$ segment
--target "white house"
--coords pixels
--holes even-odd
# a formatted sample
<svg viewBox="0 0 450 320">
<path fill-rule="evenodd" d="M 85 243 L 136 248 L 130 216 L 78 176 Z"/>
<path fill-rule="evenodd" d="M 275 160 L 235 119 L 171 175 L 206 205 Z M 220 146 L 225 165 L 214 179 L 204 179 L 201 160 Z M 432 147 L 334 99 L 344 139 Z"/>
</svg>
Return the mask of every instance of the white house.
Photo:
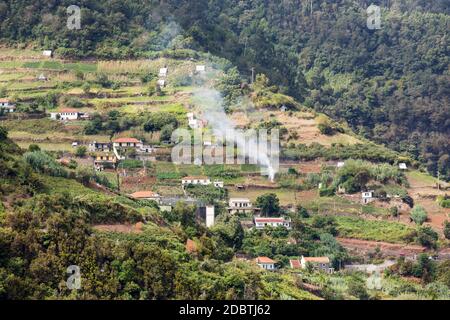
<svg viewBox="0 0 450 320">
<path fill-rule="evenodd" d="M 56 120 L 63 120 L 61 121 L 68 120 L 78 120 L 83 113 L 78 110 L 79 109 L 67 108 L 63 108 L 58 111 L 52 112 L 50 114 L 51 119 Z"/>
<path fill-rule="evenodd" d="M 331 266 L 330 259 L 327 257 L 306 257 L 302 256 L 300 262 L 302 269 L 305 269 L 310 265 L 316 270 L 322 271 L 328 273 L 332 273 L 335 271 L 334 270 Z"/>
<path fill-rule="evenodd" d="M 160 203 L 161 197 L 160 195 L 154 192 L 150 191 L 140 191 L 130 194 L 130 197 L 137 200 L 152 200 L 158 202 L 156 203 Z"/>
<path fill-rule="evenodd" d="M 16 106 L 15 105 L 11 103 L 9 99 L 0 99 L 0 109 L 5 110 L 3 111 L 7 113 L 11 113 L 15 112 L 16 108 Z"/>
<path fill-rule="evenodd" d="M 199 73 L 204 73 L 206 70 L 206 66 L 204 65 L 197 65 L 196 68 L 196 72 Z"/>
<path fill-rule="evenodd" d="M 162 79 L 160 79 L 157 81 L 157 85 L 162 88 L 164 88 L 166 84 L 166 81 Z"/>
<path fill-rule="evenodd" d="M 363 205 L 364 204 L 367 204 L 371 202 L 375 199 L 373 195 L 374 191 L 368 191 L 366 192 L 362 192 L 361 196 Z"/>
<path fill-rule="evenodd" d="M 47 81 L 48 79 L 44 74 L 40 74 L 38 78 L 39 81 Z"/>
<path fill-rule="evenodd" d="M 51 50 L 44 50 L 42 54 L 43 56 L 48 57 L 52 57 L 53 53 Z"/>
<path fill-rule="evenodd" d="M 338 168 L 341 168 L 345 166 L 345 162 L 341 162 L 343 161 L 339 162 L 336 164 L 337 169 Z"/>
<path fill-rule="evenodd" d="M 205 176 L 188 176 L 183 178 L 182 179 L 182 186 L 189 185 L 210 185 L 211 183 L 211 179 Z"/>
<path fill-rule="evenodd" d="M 406 163 L 399 163 L 399 169 L 403 170 L 407 170 L 408 169 Z"/>
<path fill-rule="evenodd" d="M 120 138 L 113 140 L 113 147 L 116 148 L 128 148 L 126 147 L 138 148 L 140 149 L 143 145 L 142 141 L 139 140 L 134 138 Z"/>
<path fill-rule="evenodd" d="M 103 142 L 93 141 L 89 143 L 88 149 L 90 152 L 94 152 L 98 151 L 107 152 L 111 151 L 111 143 L 109 142 Z"/>
<path fill-rule="evenodd" d="M 291 221 L 290 219 L 286 219 L 282 217 L 278 218 L 273 218 L 255 217 L 254 220 L 256 229 L 263 229 L 269 226 L 273 227 L 277 227 L 281 226 L 286 228 L 287 229 L 291 229 Z"/>
<path fill-rule="evenodd" d="M 166 77 L 168 73 L 168 68 L 166 67 L 162 68 L 160 68 L 159 73 L 159 77 Z"/>
<path fill-rule="evenodd" d="M 230 198 L 229 203 L 229 205 L 228 209 L 231 214 L 241 213 L 245 213 L 250 212 L 248 213 L 253 213 L 254 209 L 252 204 L 250 200 L 247 198 Z"/>
<path fill-rule="evenodd" d="M 267 257 L 257 257 L 256 260 L 257 265 L 261 268 L 263 269 L 272 271 L 276 269 L 275 267 L 276 261 L 273 260 Z"/>
</svg>

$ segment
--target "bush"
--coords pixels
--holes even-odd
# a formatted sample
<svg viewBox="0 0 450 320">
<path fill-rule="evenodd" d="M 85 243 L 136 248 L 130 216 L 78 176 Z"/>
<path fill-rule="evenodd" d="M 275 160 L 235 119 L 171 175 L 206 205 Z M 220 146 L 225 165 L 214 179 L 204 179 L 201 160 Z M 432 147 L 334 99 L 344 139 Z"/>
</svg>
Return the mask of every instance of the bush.
<svg viewBox="0 0 450 320">
<path fill-rule="evenodd" d="M 444 224 L 444 234 L 445 238 L 450 240 L 450 221 L 445 221 Z"/>
<path fill-rule="evenodd" d="M 419 225 L 422 225 L 427 219 L 428 218 L 427 213 L 423 207 L 421 206 L 415 206 L 411 211 L 410 217 L 412 221 Z"/>
<path fill-rule="evenodd" d="M 86 146 L 79 146 L 76 150 L 75 154 L 76 156 L 81 158 L 86 156 L 87 150 Z"/>
<path fill-rule="evenodd" d="M 417 241 L 422 245 L 428 248 L 436 248 L 436 243 L 438 239 L 438 235 L 431 227 L 427 226 L 419 228 L 417 236 Z"/>
<path fill-rule="evenodd" d="M 28 152 L 23 155 L 24 159 L 35 171 L 46 174 L 54 176 L 63 177 L 67 177 L 67 173 L 61 165 L 55 161 L 55 159 L 48 154 L 42 151 L 36 151 L 34 152 Z"/>
<path fill-rule="evenodd" d="M 259 196 L 256 200 L 256 206 L 260 208 L 261 210 L 262 215 L 267 216 L 273 216 L 277 214 L 279 214 L 280 209 L 279 200 L 276 194 L 272 193 L 271 193 Z"/>
</svg>

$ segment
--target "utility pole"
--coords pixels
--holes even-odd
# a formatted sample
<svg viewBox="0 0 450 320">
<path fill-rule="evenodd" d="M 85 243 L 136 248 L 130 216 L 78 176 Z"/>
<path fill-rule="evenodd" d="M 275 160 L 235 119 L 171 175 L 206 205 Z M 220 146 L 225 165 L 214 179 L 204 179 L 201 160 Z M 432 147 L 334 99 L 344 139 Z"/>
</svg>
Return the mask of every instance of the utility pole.
<svg viewBox="0 0 450 320">
<path fill-rule="evenodd" d="M 437 176 L 438 182 L 437 180 L 438 191 L 440 191 L 440 173 L 438 168 L 437 172 Z"/>
<path fill-rule="evenodd" d="M 312 17 L 313 11 L 313 0 L 311 0 L 310 3 L 310 11 Z"/>
</svg>

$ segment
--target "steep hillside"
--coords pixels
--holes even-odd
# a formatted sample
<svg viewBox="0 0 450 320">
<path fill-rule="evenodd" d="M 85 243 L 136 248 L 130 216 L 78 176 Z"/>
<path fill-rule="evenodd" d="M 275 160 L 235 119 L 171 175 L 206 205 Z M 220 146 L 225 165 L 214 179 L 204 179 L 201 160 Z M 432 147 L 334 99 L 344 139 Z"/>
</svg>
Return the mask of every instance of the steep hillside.
<svg viewBox="0 0 450 320">
<path fill-rule="evenodd" d="M 232 61 L 248 79 L 253 67 L 257 73 L 265 73 L 274 84 L 281 85 L 283 90 L 314 109 L 346 122 L 361 134 L 399 151 L 404 151 L 425 164 L 430 172 L 448 178 L 450 174 L 449 140 L 449 112 L 448 89 L 449 41 L 446 35 L 449 25 L 449 1 L 395 0 L 384 1 L 346 0 L 291 0 L 281 2 L 224 0 L 216 1 L 185 1 L 179 0 L 163 1 L 103 1 L 101 6 L 95 1 L 83 1 L 82 6 L 82 30 L 70 30 L 65 27 L 67 18 L 66 9 L 71 1 L 51 1 L 9 0 L 0 4 L 1 38 L 8 43 L 32 43 L 39 48 L 55 49 L 57 55 L 68 57 L 93 56 L 110 59 L 115 58 L 152 57 L 160 50 L 176 50 L 170 54 L 180 57 L 190 55 L 188 48 L 208 51 Z M 382 6 L 382 29 L 371 31 L 366 26 L 366 8 L 372 3 Z"/>
</svg>

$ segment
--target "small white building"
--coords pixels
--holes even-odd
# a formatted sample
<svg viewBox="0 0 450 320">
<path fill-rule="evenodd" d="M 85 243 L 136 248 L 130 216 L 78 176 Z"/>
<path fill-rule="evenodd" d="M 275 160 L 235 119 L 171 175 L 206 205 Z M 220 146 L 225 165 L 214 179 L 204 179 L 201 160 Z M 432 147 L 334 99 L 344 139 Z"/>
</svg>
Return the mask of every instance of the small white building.
<svg viewBox="0 0 450 320">
<path fill-rule="evenodd" d="M 254 209 L 252 204 L 250 200 L 247 198 L 230 198 L 229 203 L 229 207 L 228 209 L 229 213 L 233 214 L 240 213 L 253 213 Z"/>
<path fill-rule="evenodd" d="M 13 104 L 11 102 L 9 99 L 0 99 L 0 109 L 1 109 L 6 113 L 11 113 L 15 112 L 16 108 L 17 107 Z"/>
<path fill-rule="evenodd" d="M 337 169 L 338 168 L 341 168 L 345 166 L 345 162 L 341 162 L 343 161 L 339 162 L 336 164 Z"/>
<path fill-rule="evenodd" d="M 48 57 L 52 57 L 53 55 L 53 54 L 52 50 L 44 50 L 42 53 L 43 56 Z"/>
<path fill-rule="evenodd" d="M 182 179 L 182 186 L 191 185 L 211 185 L 211 179 L 205 176 L 188 176 L 183 178 Z"/>
<path fill-rule="evenodd" d="M 219 188 L 224 188 L 224 181 L 219 181 L 217 180 L 213 182 L 214 186 L 214 187 Z"/>
<path fill-rule="evenodd" d="M 52 112 L 50 114 L 51 119 L 55 120 L 59 120 L 63 121 L 68 120 L 78 120 L 83 113 L 78 110 L 79 109 L 67 108 L 63 108 L 58 111 Z"/>
<path fill-rule="evenodd" d="M 321 271 L 328 273 L 333 273 L 335 269 L 331 267 L 331 263 L 329 258 L 327 257 L 306 257 L 302 256 L 300 262 L 302 269 L 307 269 L 308 265 L 312 266 L 312 268 L 316 270 Z"/>
<path fill-rule="evenodd" d="M 361 200 L 363 204 L 367 204 L 375 200 L 374 195 L 374 191 L 368 191 L 366 192 L 362 192 L 361 195 Z"/>
<path fill-rule="evenodd" d="M 267 257 L 258 257 L 255 259 L 258 266 L 263 269 L 272 271 L 276 269 L 275 265 L 276 263 L 277 262 Z"/>
<path fill-rule="evenodd" d="M 277 227 L 281 226 L 286 228 L 287 229 L 291 229 L 291 221 L 290 219 L 286 219 L 282 217 L 276 218 L 255 217 L 254 220 L 256 230 L 257 229 L 263 229 L 269 226 L 273 227 Z"/>
<path fill-rule="evenodd" d="M 102 152 L 107 152 L 111 151 L 111 143 L 109 142 L 103 142 L 94 141 L 90 142 L 88 147 L 88 151 L 93 152 L 101 151 Z"/>
<path fill-rule="evenodd" d="M 204 65 L 197 65 L 196 68 L 196 73 L 205 73 L 206 71 L 206 66 Z"/>
<path fill-rule="evenodd" d="M 399 169 L 402 170 L 407 170 L 408 168 L 406 163 L 399 163 Z"/>
<path fill-rule="evenodd" d="M 166 81 L 163 79 L 159 79 L 157 82 L 157 84 L 160 88 L 164 88 L 166 84 Z"/>
<path fill-rule="evenodd" d="M 159 73 L 159 77 L 167 77 L 168 72 L 168 68 L 166 67 L 162 68 L 160 68 Z"/>
<path fill-rule="evenodd" d="M 38 77 L 38 80 L 41 81 L 47 81 L 48 79 L 44 74 L 40 74 Z"/>
</svg>

